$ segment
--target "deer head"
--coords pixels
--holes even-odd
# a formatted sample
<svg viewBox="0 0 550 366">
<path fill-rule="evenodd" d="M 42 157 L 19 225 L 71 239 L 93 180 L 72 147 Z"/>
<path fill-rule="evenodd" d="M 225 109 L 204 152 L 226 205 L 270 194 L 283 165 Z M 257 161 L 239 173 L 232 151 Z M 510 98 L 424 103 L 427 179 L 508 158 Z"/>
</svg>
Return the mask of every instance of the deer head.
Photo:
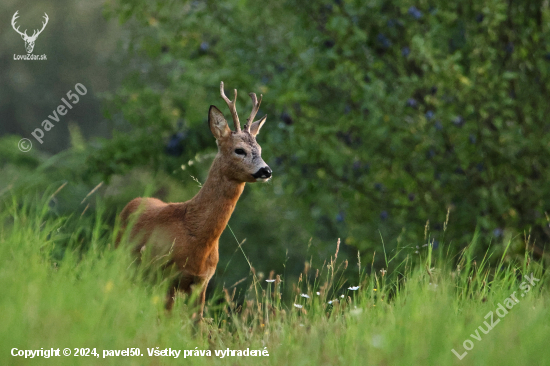
<svg viewBox="0 0 550 366">
<path fill-rule="evenodd" d="M 16 32 L 20 34 L 25 43 L 25 46 L 27 53 L 32 53 L 36 40 L 38 36 L 44 29 L 47 24 L 49 19 L 46 12 L 44 16 L 45 22 L 43 22 L 42 30 L 34 30 L 33 35 L 29 37 L 26 33 L 27 29 L 23 32 L 19 32 L 19 27 L 16 28 L 16 20 L 18 17 L 18 12 L 17 10 L 12 19 L 11 23 L 13 28 Z"/>
<path fill-rule="evenodd" d="M 256 137 L 266 120 L 267 115 L 256 121 L 252 122 L 258 111 L 262 97 L 261 95 L 259 102 L 254 92 L 249 94 L 253 102 L 253 108 L 251 113 L 243 130 L 241 130 L 239 119 L 236 109 L 237 89 L 234 90 L 234 100 L 232 101 L 227 98 L 224 92 L 224 85 L 221 81 L 220 88 L 220 94 L 228 106 L 232 115 L 235 131 L 231 131 L 225 118 L 220 110 L 211 104 L 209 114 L 209 125 L 212 133 L 216 139 L 218 147 L 218 156 L 222 163 L 220 165 L 225 171 L 221 172 L 230 179 L 242 182 L 254 182 L 258 181 L 265 182 L 271 178 L 272 172 L 268 165 L 264 162 L 261 156 L 261 147 L 256 141 Z"/>
</svg>

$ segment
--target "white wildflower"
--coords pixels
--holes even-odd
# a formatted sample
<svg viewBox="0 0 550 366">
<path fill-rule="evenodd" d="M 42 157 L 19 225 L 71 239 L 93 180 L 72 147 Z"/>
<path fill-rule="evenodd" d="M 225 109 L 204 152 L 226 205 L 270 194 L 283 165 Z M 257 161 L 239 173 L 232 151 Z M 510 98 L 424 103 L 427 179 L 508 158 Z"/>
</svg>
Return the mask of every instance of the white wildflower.
<svg viewBox="0 0 550 366">
<path fill-rule="evenodd" d="M 372 346 L 376 348 L 382 348 L 384 341 L 384 339 L 382 335 L 373 335 L 371 342 Z"/>
</svg>

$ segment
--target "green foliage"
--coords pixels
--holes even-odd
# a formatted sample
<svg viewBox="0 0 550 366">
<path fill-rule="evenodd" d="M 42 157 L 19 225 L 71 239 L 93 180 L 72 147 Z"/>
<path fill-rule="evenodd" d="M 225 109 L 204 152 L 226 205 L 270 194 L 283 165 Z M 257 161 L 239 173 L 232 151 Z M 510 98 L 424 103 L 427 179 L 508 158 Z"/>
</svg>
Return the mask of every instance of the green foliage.
<svg viewBox="0 0 550 366">
<path fill-rule="evenodd" d="M 3 12 L 6 16 L 3 45 L 0 49 L 0 59 L 4 60 L 0 77 L 0 135 L 16 134 L 31 140 L 34 145 L 32 150 L 38 149 L 52 153 L 63 151 L 69 144 L 68 124 L 75 123 L 81 128 L 85 138 L 90 139 L 96 136 L 106 136 L 109 132 L 109 124 L 102 117 L 100 94 L 107 90 L 113 90 L 119 85 L 118 70 L 113 67 L 118 54 L 117 43 L 120 33 L 115 22 L 108 23 L 102 14 L 103 4 L 83 1 L 57 0 L 46 0 L 29 6 L 9 1 L 1 1 Z M 27 30 L 27 34 L 32 35 L 34 29 L 42 25 L 44 13 L 49 16 L 49 22 L 36 41 L 34 55 L 47 55 L 47 60 L 38 62 L 22 62 L 14 60 L 14 55 L 26 54 L 22 38 L 11 28 L 10 21 L 16 11 L 18 11 L 17 25 L 21 31 Z M 78 103 L 63 116 L 58 115 L 59 121 L 54 123 L 48 116 L 56 117 L 53 112 L 62 103 L 61 98 L 68 99 L 67 94 L 71 89 L 74 94 L 75 83 L 82 83 L 87 89 L 87 94 L 80 97 Z M 45 134 L 41 145 L 30 134 L 38 128 L 42 129 Z M 46 120 L 52 121 L 54 127 L 47 132 L 42 124 Z M 70 18 L 63 14 L 71 14 Z"/>
<path fill-rule="evenodd" d="M 430 220 L 433 240 L 443 241 L 443 222 L 450 209 L 453 245 L 462 246 L 478 226 L 480 230 L 480 254 L 492 240 L 500 244 L 532 228 L 532 238 L 540 247 L 549 239 L 545 212 L 549 210 L 548 127 L 550 67 L 549 29 L 550 11 L 547 3 L 492 1 L 473 2 L 421 1 L 301 1 L 269 2 L 200 1 L 160 2 L 119 0 L 108 5 L 107 13 L 129 23 L 133 37 L 127 46 L 132 64 L 127 82 L 114 99 L 113 109 L 123 112 L 124 120 L 135 128 L 118 136 L 99 153 L 94 168 L 107 159 L 112 165 L 107 174 L 121 170 L 121 162 L 130 166 L 150 161 L 167 161 L 161 150 L 171 134 L 184 130 L 183 151 L 175 160 L 186 160 L 193 153 L 211 149 L 213 142 L 204 136 L 206 112 L 210 103 L 222 105 L 217 86 L 222 79 L 228 88 L 264 93 L 263 113 L 269 113 L 268 122 L 259 140 L 284 196 L 301 204 L 307 211 L 305 221 L 316 224 L 318 237 L 333 241 L 337 235 L 346 238 L 345 242 L 365 251 L 379 245 L 378 231 L 417 246 L 425 243 L 421 227 Z M 249 105 L 241 96 L 237 108 L 246 116 Z M 523 245 L 514 239 L 514 252 Z M 176 161 L 166 168 L 177 169 Z"/>
</svg>

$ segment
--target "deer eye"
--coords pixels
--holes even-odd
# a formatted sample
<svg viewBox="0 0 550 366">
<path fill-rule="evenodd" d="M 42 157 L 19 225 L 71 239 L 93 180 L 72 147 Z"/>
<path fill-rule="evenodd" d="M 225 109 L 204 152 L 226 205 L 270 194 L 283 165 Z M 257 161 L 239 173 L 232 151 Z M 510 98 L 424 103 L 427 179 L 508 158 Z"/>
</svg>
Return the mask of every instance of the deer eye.
<svg viewBox="0 0 550 366">
<path fill-rule="evenodd" d="M 242 149 L 237 149 L 236 148 L 235 153 L 239 155 L 243 155 L 246 156 L 246 152 Z"/>
</svg>

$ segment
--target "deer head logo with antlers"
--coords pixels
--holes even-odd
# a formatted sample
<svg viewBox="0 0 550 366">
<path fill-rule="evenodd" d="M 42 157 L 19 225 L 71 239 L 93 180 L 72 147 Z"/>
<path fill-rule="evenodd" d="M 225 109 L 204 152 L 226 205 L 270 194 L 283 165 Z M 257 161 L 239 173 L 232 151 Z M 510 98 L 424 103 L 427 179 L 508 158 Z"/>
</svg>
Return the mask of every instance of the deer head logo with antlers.
<svg viewBox="0 0 550 366">
<path fill-rule="evenodd" d="M 13 28 L 16 32 L 20 34 L 25 43 L 25 47 L 28 54 L 32 53 L 37 37 L 38 37 L 47 25 L 49 19 L 46 12 L 44 16 L 45 22 L 43 22 L 42 30 L 34 30 L 32 36 L 28 36 L 26 33 L 27 29 L 23 32 L 19 31 L 19 27 L 16 28 L 16 20 L 18 17 L 18 12 L 17 10 L 12 19 L 11 23 Z"/>
</svg>

